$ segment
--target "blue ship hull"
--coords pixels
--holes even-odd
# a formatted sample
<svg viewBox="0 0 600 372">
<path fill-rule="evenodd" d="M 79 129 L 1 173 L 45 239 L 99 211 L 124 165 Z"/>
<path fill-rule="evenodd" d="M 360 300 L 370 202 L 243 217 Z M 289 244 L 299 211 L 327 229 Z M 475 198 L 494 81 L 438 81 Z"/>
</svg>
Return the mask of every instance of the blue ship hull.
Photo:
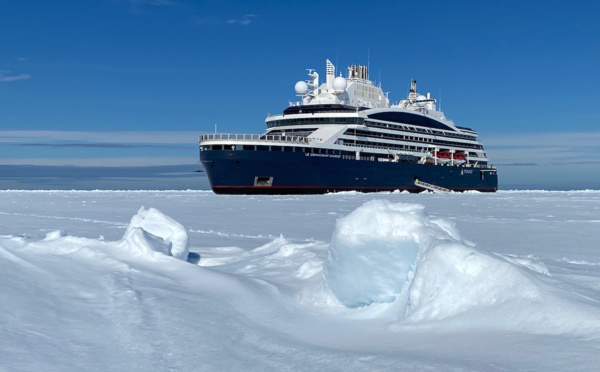
<svg viewBox="0 0 600 372">
<path fill-rule="evenodd" d="M 346 159 L 334 156 L 294 152 L 208 150 L 200 152 L 200 159 L 206 172 L 213 191 L 218 194 L 318 194 L 354 190 L 362 192 L 405 190 L 412 192 L 420 192 L 424 190 L 415 185 L 415 179 L 456 191 L 475 190 L 483 192 L 496 192 L 498 187 L 497 172 L 484 168 L 447 166 L 409 162 L 390 162 Z"/>
</svg>

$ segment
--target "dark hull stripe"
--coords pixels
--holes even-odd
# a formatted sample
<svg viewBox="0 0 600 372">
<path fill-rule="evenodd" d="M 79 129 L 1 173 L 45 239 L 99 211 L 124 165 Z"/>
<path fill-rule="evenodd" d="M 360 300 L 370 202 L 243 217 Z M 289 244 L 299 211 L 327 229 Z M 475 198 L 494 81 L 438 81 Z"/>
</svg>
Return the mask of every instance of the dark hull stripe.
<svg viewBox="0 0 600 372">
<path fill-rule="evenodd" d="M 356 191 L 365 193 L 391 191 L 407 191 L 413 193 L 419 193 L 427 190 L 418 187 L 410 188 L 384 187 L 377 187 L 359 188 L 350 186 L 346 187 L 331 187 L 309 186 L 281 186 L 277 187 L 249 186 L 213 186 L 212 189 L 216 194 L 322 194 L 334 192 L 351 191 Z M 455 188 L 450 191 L 462 192 L 467 191 L 492 192 L 498 191 L 496 189 L 490 188 L 472 189 L 474 188 Z"/>
<path fill-rule="evenodd" d="M 497 190 L 497 172 L 491 172 L 478 168 L 470 168 L 401 162 L 383 162 L 311 156 L 296 152 L 221 150 L 201 151 L 201 159 L 214 193 L 225 194 L 319 194 L 330 192 L 355 190 L 362 192 L 405 190 L 412 192 L 422 192 L 422 188 L 415 186 L 415 179 L 456 191 L 474 190 L 484 192 L 493 192 Z M 271 185 L 258 184 L 255 182 L 267 182 Z"/>
</svg>

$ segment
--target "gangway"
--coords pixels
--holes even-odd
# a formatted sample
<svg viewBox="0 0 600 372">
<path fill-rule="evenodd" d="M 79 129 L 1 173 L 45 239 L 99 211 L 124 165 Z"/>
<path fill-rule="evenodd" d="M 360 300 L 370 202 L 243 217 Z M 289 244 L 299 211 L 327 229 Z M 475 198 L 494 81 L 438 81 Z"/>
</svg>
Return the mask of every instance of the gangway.
<svg viewBox="0 0 600 372">
<path fill-rule="evenodd" d="M 415 179 L 415 185 L 422 188 L 436 192 L 448 193 L 452 190 L 435 185 L 424 182 L 417 179 Z"/>
</svg>

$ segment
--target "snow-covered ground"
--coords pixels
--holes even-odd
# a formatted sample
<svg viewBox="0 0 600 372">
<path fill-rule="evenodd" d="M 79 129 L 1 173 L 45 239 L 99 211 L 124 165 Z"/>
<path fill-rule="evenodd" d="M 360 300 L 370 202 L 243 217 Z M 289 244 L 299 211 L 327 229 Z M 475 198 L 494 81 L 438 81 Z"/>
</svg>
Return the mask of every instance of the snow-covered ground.
<svg viewBox="0 0 600 372">
<path fill-rule="evenodd" d="M 369 194 L 347 193 L 317 196 L 218 196 L 208 191 L 0 191 L 0 371 L 126 370 L 275 370 L 394 370 L 421 371 L 596 370 L 600 364 L 600 191 L 563 192 L 507 191 L 490 194 Z"/>
</svg>

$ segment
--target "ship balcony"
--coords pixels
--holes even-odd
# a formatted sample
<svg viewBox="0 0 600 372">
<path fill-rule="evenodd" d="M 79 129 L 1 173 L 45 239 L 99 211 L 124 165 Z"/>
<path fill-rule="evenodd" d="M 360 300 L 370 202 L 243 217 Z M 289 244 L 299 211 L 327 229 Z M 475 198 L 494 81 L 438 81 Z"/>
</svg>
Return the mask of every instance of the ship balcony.
<svg viewBox="0 0 600 372">
<path fill-rule="evenodd" d="M 297 144 L 306 144 L 309 142 L 306 137 L 300 136 L 273 135 L 243 134 L 218 134 L 205 134 L 199 136 L 199 143 L 214 142 L 254 142 L 284 143 Z"/>
</svg>

